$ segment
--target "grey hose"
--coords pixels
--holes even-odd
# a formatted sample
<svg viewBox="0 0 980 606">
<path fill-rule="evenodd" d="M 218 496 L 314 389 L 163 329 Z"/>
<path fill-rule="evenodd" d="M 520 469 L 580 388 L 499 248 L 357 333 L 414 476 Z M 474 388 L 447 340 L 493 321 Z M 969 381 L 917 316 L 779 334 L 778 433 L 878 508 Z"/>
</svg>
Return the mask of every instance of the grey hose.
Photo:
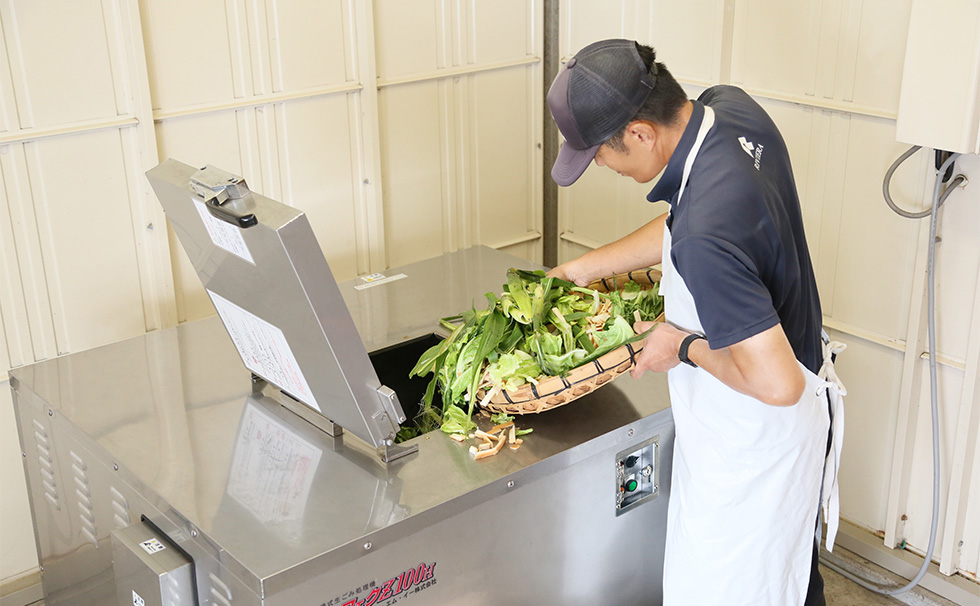
<svg viewBox="0 0 980 606">
<path fill-rule="evenodd" d="M 926 216 L 931 214 L 928 256 L 928 339 L 933 455 L 933 493 L 932 516 L 929 542 L 922 566 L 915 577 L 907 584 L 899 588 L 883 587 L 858 577 L 830 562 L 825 562 L 826 566 L 864 587 L 881 594 L 892 596 L 907 592 L 919 583 L 925 575 L 932 560 L 937 536 L 940 501 L 940 464 L 937 376 L 935 333 L 935 257 L 937 216 L 939 207 L 955 186 L 964 181 L 965 177 L 958 175 L 946 190 L 942 192 L 942 176 L 955 161 L 960 154 L 952 154 L 942 165 L 936 178 L 931 209 L 915 215 Z M 889 180 L 896 167 L 920 147 L 915 146 L 898 159 L 886 175 L 884 188 L 886 200 L 896 213 L 909 217 L 909 214 L 896 208 L 887 193 Z"/>
<path fill-rule="evenodd" d="M 922 147 L 917 145 L 910 148 L 895 160 L 886 172 L 883 180 L 882 191 L 885 200 L 888 205 L 894 212 L 903 217 L 913 219 L 923 218 L 933 213 L 933 208 L 918 212 L 913 212 L 900 208 L 892 199 L 890 193 L 890 184 L 893 174 L 902 163 Z M 951 183 L 949 187 L 944 191 L 939 201 L 940 208 L 946 199 L 958 183 Z M 957 179 L 965 181 L 964 177 L 958 175 Z M 940 175 L 945 174 L 940 171 Z"/>
</svg>

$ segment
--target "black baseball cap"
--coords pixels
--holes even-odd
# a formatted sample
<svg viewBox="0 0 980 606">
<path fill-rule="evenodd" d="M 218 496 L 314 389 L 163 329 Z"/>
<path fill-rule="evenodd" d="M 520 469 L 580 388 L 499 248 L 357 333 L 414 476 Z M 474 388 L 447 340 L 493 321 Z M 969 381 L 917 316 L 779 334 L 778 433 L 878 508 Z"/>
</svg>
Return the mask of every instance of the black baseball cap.
<svg viewBox="0 0 980 606">
<path fill-rule="evenodd" d="M 611 39 L 593 43 L 585 47 L 569 60 L 556 77 L 548 93 L 547 100 L 552 115 L 565 140 L 552 170 L 552 177 L 560 186 L 569 186 L 581 176 L 592 161 L 600 145 L 627 125 L 643 105 L 656 83 L 657 69 L 655 61 L 648 70 L 633 40 Z"/>
</svg>

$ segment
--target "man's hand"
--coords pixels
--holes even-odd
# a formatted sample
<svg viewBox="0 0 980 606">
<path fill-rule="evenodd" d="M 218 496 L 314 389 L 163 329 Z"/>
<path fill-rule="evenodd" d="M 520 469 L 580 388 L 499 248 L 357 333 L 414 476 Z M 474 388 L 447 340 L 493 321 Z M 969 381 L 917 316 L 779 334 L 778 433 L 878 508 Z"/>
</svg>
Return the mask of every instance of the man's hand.
<svg viewBox="0 0 980 606">
<path fill-rule="evenodd" d="M 682 340 L 688 334 L 666 323 L 659 323 L 649 335 L 645 338 L 643 350 L 637 355 L 635 367 L 631 371 L 631 376 L 636 379 L 640 378 L 647 369 L 656 372 L 666 372 L 680 363 L 677 354 Z M 647 330 L 656 323 L 647 321 L 639 321 L 632 326 L 638 335 Z"/>
<path fill-rule="evenodd" d="M 562 264 L 549 271 L 547 275 L 569 281 L 583 287 L 595 280 L 642 268 L 646 268 L 661 263 L 664 228 L 667 214 L 664 214 L 618 240 L 590 251 L 577 258 Z"/>
<path fill-rule="evenodd" d="M 547 277 L 553 277 L 575 283 L 577 285 L 583 287 L 587 286 L 595 279 L 588 274 L 581 257 L 559 265 L 547 272 Z"/>
</svg>

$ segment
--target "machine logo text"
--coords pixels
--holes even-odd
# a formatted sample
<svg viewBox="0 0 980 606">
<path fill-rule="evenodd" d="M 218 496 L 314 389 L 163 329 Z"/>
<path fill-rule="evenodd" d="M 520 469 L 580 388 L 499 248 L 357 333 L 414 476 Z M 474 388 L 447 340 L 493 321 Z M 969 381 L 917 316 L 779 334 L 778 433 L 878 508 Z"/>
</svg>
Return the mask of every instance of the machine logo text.
<svg viewBox="0 0 980 606">
<path fill-rule="evenodd" d="M 436 561 L 428 565 L 423 562 L 381 583 L 373 581 L 347 591 L 341 595 L 322 603 L 321 606 L 387 606 L 425 590 L 436 584 L 435 571 Z"/>
</svg>

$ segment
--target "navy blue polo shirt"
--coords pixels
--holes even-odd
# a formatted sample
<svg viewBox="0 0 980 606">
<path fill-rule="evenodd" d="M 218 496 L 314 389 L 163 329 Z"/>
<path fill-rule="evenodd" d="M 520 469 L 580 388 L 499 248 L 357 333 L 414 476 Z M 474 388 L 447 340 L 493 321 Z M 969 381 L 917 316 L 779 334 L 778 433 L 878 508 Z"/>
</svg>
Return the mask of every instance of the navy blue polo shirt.
<svg viewBox="0 0 980 606">
<path fill-rule="evenodd" d="M 698 315 L 712 350 L 730 346 L 781 323 L 798 360 L 816 374 L 822 362 L 821 334 L 822 318 L 814 274 L 804 234 L 801 210 L 788 152 L 779 131 L 765 111 L 745 92 L 733 86 L 717 86 L 707 89 L 695 102 L 692 117 L 662 176 L 648 196 L 649 201 L 667 200 L 670 204 L 668 223 L 672 236 L 671 259 L 694 298 Z M 705 115 L 704 105 L 712 108 L 716 118 L 696 157 L 682 198 L 677 200 L 684 166 Z"/>
</svg>

